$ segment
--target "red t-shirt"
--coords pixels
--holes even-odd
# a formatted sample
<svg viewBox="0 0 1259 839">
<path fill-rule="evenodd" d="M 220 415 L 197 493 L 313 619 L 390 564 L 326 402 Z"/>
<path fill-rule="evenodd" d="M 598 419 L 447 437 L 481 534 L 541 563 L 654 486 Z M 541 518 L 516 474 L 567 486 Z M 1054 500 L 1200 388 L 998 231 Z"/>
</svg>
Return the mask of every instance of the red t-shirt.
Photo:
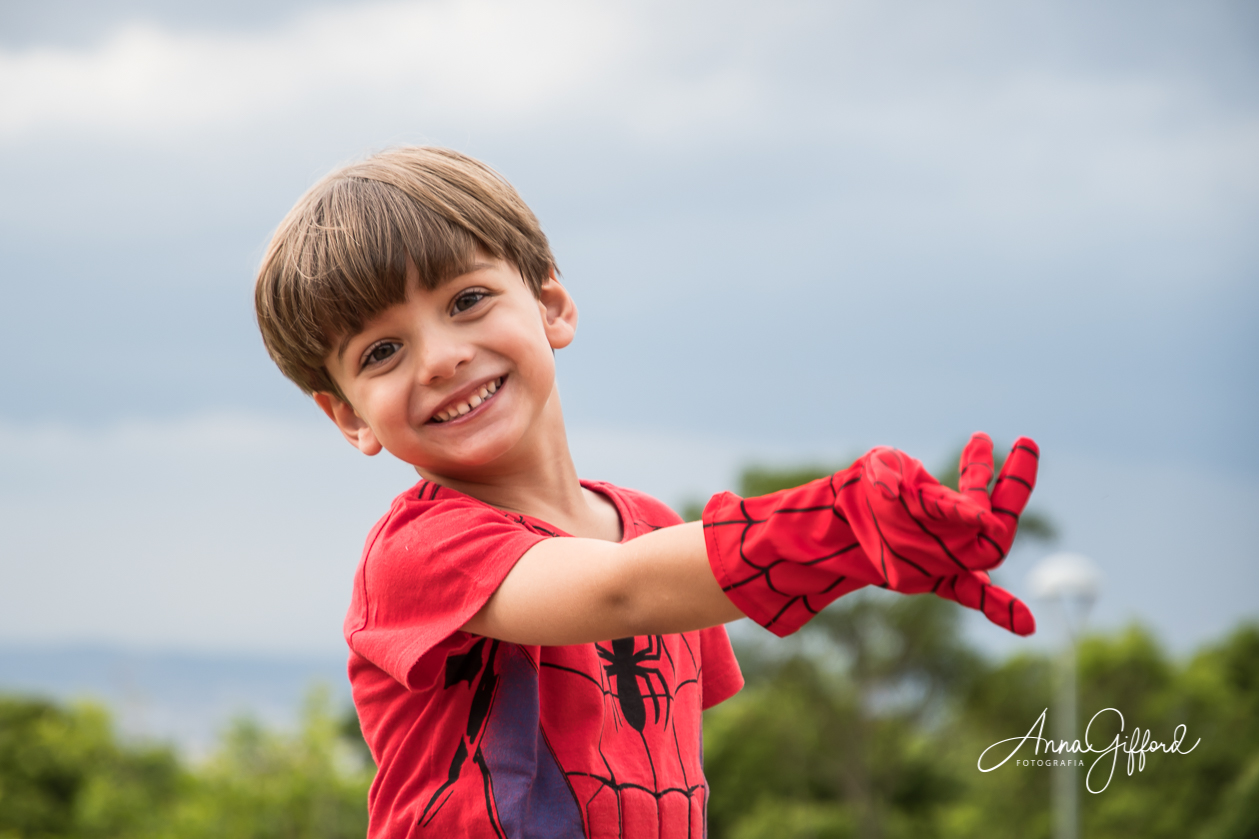
<svg viewBox="0 0 1259 839">
<path fill-rule="evenodd" d="M 355 706 L 379 770 L 369 794 L 370 837 L 450 836 L 471 837 L 703 837 L 708 788 L 702 772 L 701 711 L 737 693 L 744 683 L 724 628 L 559 647 L 521 646 L 470 634 L 459 628 L 482 607 L 521 556 L 539 540 L 567 535 L 532 517 L 506 513 L 449 488 L 424 480 L 398 498 L 369 534 L 344 629 L 351 651 L 349 670 Z M 597 482 L 582 482 L 617 505 L 625 540 L 681 521 L 672 510 L 646 495 Z"/>
</svg>

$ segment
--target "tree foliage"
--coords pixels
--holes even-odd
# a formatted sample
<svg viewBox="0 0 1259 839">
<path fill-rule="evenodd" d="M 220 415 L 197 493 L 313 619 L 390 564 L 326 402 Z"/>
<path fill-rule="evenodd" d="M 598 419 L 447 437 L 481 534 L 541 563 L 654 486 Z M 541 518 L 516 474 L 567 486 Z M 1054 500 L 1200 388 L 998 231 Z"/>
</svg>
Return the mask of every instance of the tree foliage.
<svg viewBox="0 0 1259 839">
<path fill-rule="evenodd" d="M 239 720 L 227 731 L 219 751 L 195 773 L 196 782 L 171 815 L 171 835 L 193 839 L 229 836 L 250 839 L 351 839 L 366 834 L 366 796 L 371 777 L 371 762 L 364 762 L 344 722 L 329 714 L 326 691 L 316 689 L 308 698 L 300 732 L 291 736 L 268 731 L 249 719 Z"/>
<path fill-rule="evenodd" d="M 710 821 L 712 837 L 1022 837 L 1048 839 L 1051 835 L 1051 768 L 1007 765 L 988 773 L 978 772 L 977 759 L 987 745 L 1026 733 L 1044 709 L 1054 712 L 1054 661 L 1043 655 L 1020 655 L 998 663 L 986 662 L 960 643 L 948 603 L 927 598 L 856 597 L 833 605 L 801 633 L 814 636 L 783 657 L 766 662 L 740 649 L 740 660 L 749 659 L 749 684 L 742 694 L 706 713 L 705 726 L 706 771 L 711 785 Z M 1144 768 L 1128 774 L 1122 751 L 1109 785 L 1096 795 L 1083 789 L 1083 774 L 1098 755 L 1087 755 L 1080 777 L 1082 835 L 1104 839 L 1195 837 L 1202 839 L 1259 838 L 1259 627 L 1249 623 L 1185 662 L 1176 662 L 1140 627 L 1087 638 L 1080 648 L 1080 725 L 1105 707 L 1122 712 L 1125 743 L 1135 727 L 1166 744 L 1179 724 L 1187 726 L 1184 754 L 1147 753 Z M 1103 713 L 1090 734 L 1096 748 L 1105 748 L 1119 731 L 1117 717 Z M 1110 758 L 1106 756 L 1094 774 L 1094 789 L 1104 784 Z M 1030 744 L 1018 756 L 1035 757 Z"/>
<path fill-rule="evenodd" d="M 366 794 L 373 770 L 343 731 L 343 723 L 329 715 L 325 691 L 314 690 L 308 700 L 300 731 L 292 735 L 269 731 L 248 720 L 237 720 L 227 731 L 217 752 L 201 765 L 186 765 L 169 747 L 122 742 L 115 734 L 106 711 L 95 705 L 60 706 L 39 698 L 0 697 L 0 839 L 191 839 L 229 837 L 236 839 L 335 839 L 364 836 L 366 831 Z"/>
<path fill-rule="evenodd" d="M 170 806 L 179 796 L 185 778 L 173 752 L 167 748 L 151 746 L 120 747 L 113 734 L 108 715 L 99 707 L 87 703 L 64 708 L 46 700 L 15 697 L 0 697 L 0 837 L 105 837 L 143 834 L 157 823 L 154 814 Z"/>
</svg>

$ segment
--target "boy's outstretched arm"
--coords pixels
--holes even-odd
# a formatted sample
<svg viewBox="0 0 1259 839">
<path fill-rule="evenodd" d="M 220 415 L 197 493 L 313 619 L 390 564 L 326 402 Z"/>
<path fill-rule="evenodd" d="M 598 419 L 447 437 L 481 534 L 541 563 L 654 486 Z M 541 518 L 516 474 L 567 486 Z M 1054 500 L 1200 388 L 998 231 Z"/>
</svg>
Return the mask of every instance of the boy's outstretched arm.
<svg viewBox="0 0 1259 839">
<path fill-rule="evenodd" d="M 840 595 L 871 584 L 905 593 L 933 593 L 982 612 L 991 621 L 1021 636 L 1034 632 L 1034 618 L 1023 603 L 989 581 L 986 571 L 1002 562 L 1014 539 L 1017 522 L 1035 484 L 1039 452 L 1033 440 L 1018 439 L 990 494 L 993 471 L 992 443 L 986 435 L 976 434 L 963 452 L 959 493 L 942 486 L 915 460 L 894 449 L 875 448 L 849 468 L 824 479 L 762 497 L 743 499 L 726 492 L 714 496 L 705 508 L 703 522 L 669 527 L 621 544 L 592 539 L 558 538 L 539 542 L 523 556 L 482 610 L 463 627 L 467 631 L 516 643 L 558 645 L 697 629 L 748 616 L 780 636 L 791 633 Z"/>
<path fill-rule="evenodd" d="M 534 545 L 521 558 L 484 607 L 462 627 L 466 631 L 514 643 L 556 646 L 640 635 L 683 632 L 722 624 L 745 616 L 722 591 L 710 567 L 701 522 L 692 522 L 654 531 L 624 543 L 586 538 L 549 538 Z"/>
</svg>

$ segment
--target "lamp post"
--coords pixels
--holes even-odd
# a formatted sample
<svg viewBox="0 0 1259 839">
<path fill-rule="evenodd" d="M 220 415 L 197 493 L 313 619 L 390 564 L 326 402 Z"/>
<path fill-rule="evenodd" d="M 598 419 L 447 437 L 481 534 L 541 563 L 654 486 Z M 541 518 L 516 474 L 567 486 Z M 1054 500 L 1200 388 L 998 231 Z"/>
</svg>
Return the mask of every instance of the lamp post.
<svg viewBox="0 0 1259 839">
<path fill-rule="evenodd" d="M 1054 739 L 1071 742 L 1077 739 L 1076 645 L 1090 610 L 1098 595 L 1100 584 L 1100 576 L 1094 564 L 1085 556 L 1073 553 L 1056 553 L 1042 560 L 1032 571 L 1031 584 L 1033 591 L 1040 599 L 1054 603 L 1060 614 L 1065 633 L 1058 683 L 1057 712 L 1054 716 Z M 1075 766 L 1058 766 L 1053 777 L 1054 825 L 1054 839 L 1079 839 L 1078 791 L 1078 774 Z"/>
</svg>

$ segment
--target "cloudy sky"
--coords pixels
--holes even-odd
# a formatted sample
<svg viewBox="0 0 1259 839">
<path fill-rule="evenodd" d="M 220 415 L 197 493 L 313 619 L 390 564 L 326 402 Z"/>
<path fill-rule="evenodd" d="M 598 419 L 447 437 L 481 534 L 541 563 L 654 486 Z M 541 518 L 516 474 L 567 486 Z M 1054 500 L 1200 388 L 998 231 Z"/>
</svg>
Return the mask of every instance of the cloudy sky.
<svg viewBox="0 0 1259 839">
<path fill-rule="evenodd" d="M 729 486 L 742 463 L 835 460 L 877 444 L 898 445 L 935 466 L 975 428 L 1006 441 L 1029 433 L 1045 451 L 1036 505 L 1060 524 L 1060 548 L 1092 555 L 1107 581 L 1096 615 L 1105 627 L 1138 617 L 1182 651 L 1259 612 L 1259 91 L 1259 12 L 1244 2 L 564 2 L 391 2 L 179 4 L 157 0 L 0 4 L 0 634 L 0 643 L 108 642 L 141 647 L 244 651 L 334 652 L 363 534 L 414 476 L 404 465 L 359 456 L 269 364 L 251 319 L 251 279 L 270 231 L 308 184 L 337 164 L 400 142 L 449 145 L 485 159 L 513 181 L 540 216 L 583 315 L 576 343 L 560 355 L 562 394 L 580 472 L 646 489 L 675 504 Z M 1026 596 L 1028 570 L 1051 548 L 1034 546 L 1013 557 L 1000 579 Z M 1011 648 L 996 631 L 974 626 L 977 639 Z"/>
</svg>

